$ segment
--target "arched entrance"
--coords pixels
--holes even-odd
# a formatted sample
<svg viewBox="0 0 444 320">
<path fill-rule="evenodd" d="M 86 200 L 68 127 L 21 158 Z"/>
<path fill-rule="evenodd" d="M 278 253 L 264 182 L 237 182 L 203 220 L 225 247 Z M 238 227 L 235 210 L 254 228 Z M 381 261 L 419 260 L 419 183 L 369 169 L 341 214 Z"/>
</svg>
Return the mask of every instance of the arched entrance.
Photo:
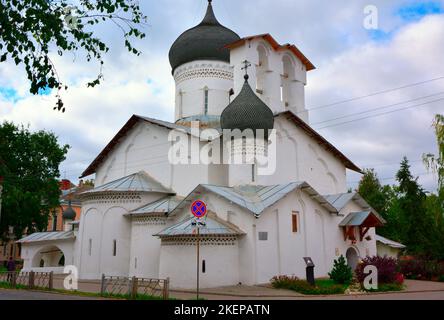
<svg viewBox="0 0 444 320">
<path fill-rule="evenodd" d="M 37 252 L 34 256 L 32 260 L 32 268 L 54 268 L 64 266 L 64 254 L 62 250 L 56 246 L 45 246 Z M 62 261 L 63 265 L 59 265 Z"/>
<path fill-rule="evenodd" d="M 352 268 L 353 272 L 356 268 L 359 260 L 359 255 L 356 249 L 352 247 L 350 247 L 346 252 L 346 257 L 348 266 Z"/>
</svg>

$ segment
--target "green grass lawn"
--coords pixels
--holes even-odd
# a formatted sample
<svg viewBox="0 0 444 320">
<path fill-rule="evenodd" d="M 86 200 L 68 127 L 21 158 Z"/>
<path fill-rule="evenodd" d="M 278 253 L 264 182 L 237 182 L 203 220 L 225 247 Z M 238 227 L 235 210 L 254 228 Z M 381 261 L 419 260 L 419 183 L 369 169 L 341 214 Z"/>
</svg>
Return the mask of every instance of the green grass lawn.
<svg viewBox="0 0 444 320">
<path fill-rule="evenodd" d="M 339 294 L 343 294 L 348 287 L 348 285 L 342 285 L 336 284 L 333 280 L 327 279 L 317 279 L 315 282 L 315 286 L 310 285 L 307 281 L 303 280 L 290 279 L 290 280 L 279 281 L 272 283 L 274 288 L 287 289 L 292 290 L 299 293 L 309 295 L 324 295 Z"/>
</svg>

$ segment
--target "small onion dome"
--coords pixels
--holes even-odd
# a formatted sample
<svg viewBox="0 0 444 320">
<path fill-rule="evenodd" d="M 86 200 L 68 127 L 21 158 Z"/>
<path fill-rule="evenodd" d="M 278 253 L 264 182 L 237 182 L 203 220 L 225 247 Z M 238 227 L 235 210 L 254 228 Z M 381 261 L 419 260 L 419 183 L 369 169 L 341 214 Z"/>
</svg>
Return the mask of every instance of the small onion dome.
<svg viewBox="0 0 444 320">
<path fill-rule="evenodd" d="M 225 46 L 236 41 L 240 40 L 239 35 L 219 23 L 214 14 L 210 0 L 204 20 L 199 25 L 184 32 L 179 37 L 173 44 L 169 53 L 169 58 L 173 73 L 176 68 L 186 63 L 198 60 L 210 60 L 230 62 L 230 55 L 229 51 Z"/>
<path fill-rule="evenodd" d="M 67 209 L 64 211 L 63 212 L 63 219 L 68 220 L 74 220 L 76 216 L 76 212 L 73 209 L 71 205 L 71 201 L 69 201 L 69 205 Z"/>
<path fill-rule="evenodd" d="M 268 136 L 268 130 L 272 130 L 274 127 L 274 116 L 272 111 L 253 91 L 248 82 L 248 75 L 245 75 L 245 82 L 241 91 L 237 97 L 226 107 L 221 116 L 221 128 L 233 130 L 238 129 L 242 131 L 248 129 L 252 129 L 256 134 L 256 130 L 263 129 L 265 134 L 266 139 Z"/>
</svg>

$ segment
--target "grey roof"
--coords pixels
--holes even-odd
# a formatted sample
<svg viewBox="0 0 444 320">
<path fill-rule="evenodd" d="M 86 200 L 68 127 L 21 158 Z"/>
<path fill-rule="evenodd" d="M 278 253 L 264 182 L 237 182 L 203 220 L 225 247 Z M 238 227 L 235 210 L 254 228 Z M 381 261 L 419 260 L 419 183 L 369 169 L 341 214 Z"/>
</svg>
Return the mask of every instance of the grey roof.
<svg viewBox="0 0 444 320">
<path fill-rule="evenodd" d="M 374 215 L 380 223 L 380 225 L 383 225 L 386 221 L 379 216 L 379 215 L 372 211 L 363 211 L 361 212 L 353 212 L 349 214 L 340 222 L 339 226 L 343 227 L 348 226 L 361 226 L 369 216 Z"/>
<path fill-rule="evenodd" d="M 205 222 L 205 226 L 202 226 L 199 231 L 200 235 L 232 235 L 236 236 L 246 234 L 236 226 L 222 220 L 214 215 L 208 215 L 203 221 Z M 194 217 L 190 217 L 185 220 L 162 231 L 155 235 L 159 237 L 186 236 L 192 236 L 196 234 L 196 227 L 193 225 Z"/>
<path fill-rule="evenodd" d="M 222 130 L 223 129 L 228 129 L 233 130 L 238 129 L 242 131 L 249 129 L 253 130 L 255 134 L 257 129 L 265 130 L 265 135 L 268 136 L 268 130 L 272 130 L 274 127 L 274 115 L 272 111 L 253 91 L 248 82 L 248 75 L 246 75 L 244 84 L 241 91 L 237 96 L 223 111 L 220 120 Z"/>
<path fill-rule="evenodd" d="M 130 216 L 140 215 L 160 213 L 163 214 L 168 214 L 176 208 L 180 204 L 183 199 L 179 197 L 173 196 L 169 196 L 143 206 L 130 212 Z"/>
<path fill-rule="evenodd" d="M 75 236 L 73 231 L 65 231 L 61 232 L 42 232 L 34 233 L 21 239 L 16 242 L 19 243 L 23 243 L 21 244 L 28 243 L 38 242 L 49 241 L 53 241 L 68 240 L 75 239 Z"/>
<path fill-rule="evenodd" d="M 367 202 L 357 193 L 353 192 L 355 193 L 344 193 L 332 195 L 328 195 L 324 196 L 338 211 L 339 212 L 340 211 L 352 200 L 358 203 L 364 210 L 371 209 Z"/>
<path fill-rule="evenodd" d="M 301 189 L 310 194 L 311 197 L 317 201 L 330 212 L 337 213 L 337 210 L 326 200 L 305 182 L 295 182 L 287 184 L 266 186 L 256 186 L 250 185 L 235 187 L 228 187 L 212 185 L 200 185 L 181 202 L 172 213 L 187 206 L 198 193 L 209 191 L 214 193 L 236 204 L 241 207 L 246 209 L 256 216 L 260 216 L 266 209 L 279 201 L 291 192 L 297 189 Z"/>
<path fill-rule="evenodd" d="M 393 248 L 402 249 L 406 248 L 406 246 L 402 244 L 386 238 L 379 235 L 376 235 L 376 241 L 384 244 L 389 246 Z"/>
<path fill-rule="evenodd" d="M 85 170 L 82 174 L 80 178 L 88 176 L 96 172 L 97 169 L 103 162 L 108 156 L 109 154 L 122 139 L 127 136 L 128 132 L 134 128 L 134 126 L 143 121 L 165 128 L 169 130 L 179 130 L 187 134 L 191 135 L 191 131 L 190 127 L 188 127 L 164 121 L 146 117 L 135 115 L 133 115 L 106 146 L 87 168 Z"/>
<path fill-rule="evenodd" d="M 202 22 L 198 25 L 182 33 L 173 44 L 169 53 L 169 58 L 173 73 L 176 68 L 188 62 L 199 60 L 212 60 L 230 62 L 230 56 L 229 49 L 224 46 L 241 39 L 236 33 L 220 24 L 215 17 L 211 3 L 209 2 L 206 14 Z"/>
<path fill-rule="evenodd" d="M 165 187 L 159 182 L 150 176 L 144 171 L 140 171 L 140 172 L 121 178 L 90 190 L 87 191 L 81 194 L 84 195 L 101 192 L 155 192 L 169 194 L 175 194 L 173 191 Z"/>
</svg>

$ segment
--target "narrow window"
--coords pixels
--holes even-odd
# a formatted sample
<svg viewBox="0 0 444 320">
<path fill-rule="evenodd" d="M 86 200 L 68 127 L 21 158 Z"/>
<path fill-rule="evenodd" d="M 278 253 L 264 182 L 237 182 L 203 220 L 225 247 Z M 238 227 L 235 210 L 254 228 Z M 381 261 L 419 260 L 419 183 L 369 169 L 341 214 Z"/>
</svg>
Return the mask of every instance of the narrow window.
<svg viewBox="0 0 444 320">
<path fill-rule="evenodd" d="M 18 244 L 18 255 L 20 258 L 21 254 L 21 244 Z"/>
<path fill-rule="evenodd" d="M 204 260 L 202 260 L 202 273 L 206 273 L 206 261 Z"/>
<path fill-rule="evenodd" d="M 92 254 L 92 239 L 89 239 L 89 244 L 88 251 L 90 257 Z"/>
<path fill-rule="evenodd" d="M 183 94 L 182 90 L 180 90 L 179 95 L 179 119 L 182 119 L 183 117 Z"/>
<path fill-rule="evenodd" d="M 268 239 L 268 232 L 259 232 L 258 239 L 259 237 L 259 241 L 267 241 Z"/>
<path fill-rule="evenodd" d="M 293 212 L 292 217 L 292 231 L 293 233 L 297 233 L 298 231 L 298 214 L 297 212 Z"/>
<path fill-rule="evenodd" d="M 58 221 L 57 213 L 54 213 L 53 216 L 53 231 L 57 231 L 57 219 Z"/>
<path fill-rule="evenodd" d="M 115 258 L 117 251 L 117 241 L 115 240 L 113 240 L 113 255 Z"/>
<path fill-rule="evenodd" d="M 204 114 L 207 115 L 208 113 L 209 94 L 209 91 L 207 87 L 204 90 Z"/>
<path fill-rule="evenodd" d="M 134 264 L 134 268 L 137 269 L 137 257 L 135 257 Z"/>
</svg>

